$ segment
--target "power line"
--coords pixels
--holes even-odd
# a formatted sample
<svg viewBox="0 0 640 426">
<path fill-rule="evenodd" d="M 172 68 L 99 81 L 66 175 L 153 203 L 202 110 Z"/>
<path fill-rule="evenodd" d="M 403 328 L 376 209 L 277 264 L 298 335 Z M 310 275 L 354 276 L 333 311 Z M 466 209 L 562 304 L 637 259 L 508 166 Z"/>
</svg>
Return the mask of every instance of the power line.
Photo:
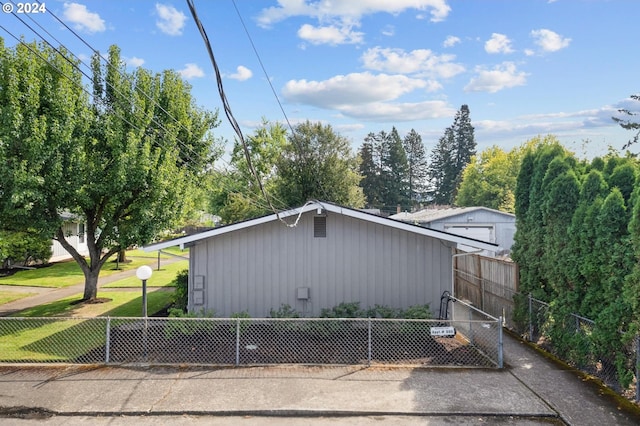
<svg viewBox="0 0 640 426">
<path fill-rule="evenodd" d="M 94 97 L 86 88 L 60 69 L 38 51 L 32 48 L 32 46 L 25 42 L 3 26 L 0 26 L 0 28 L 19 43 L 26 47 L 30 52 L 49 65 L 61 75 L 67 79 L 75 86 L 86 93 L 88 96 L 93 98 L 95 102 L 101 103 L 102 100 Z M 63 59 L 90 81 L 95 81 L 92 77 L 85 72 L 64 53 L 53 45 L 37 31 L 18 16 L 15 17 L 28 28 Z M 87 67 L 89 66 L 81 60 L 68 49 L 58 40 L 54 37 L 43 27 L 38 24 L 39 27 L 63 47 L 68 54 Z M 143 132 L 143 129 L 128 120 L 122 114 L 116 113 L 116 116 L 134 129 Z M 244 197 L 249 203 L 259 208 L 268 210 L 268 206 L 262 204 L 250 197 Z M 152 121 L 166 132 L 166 128 L 153 117 Z M 175 139 L 185 148 L 190 148 L 178 138 Z M 187 167 L 191 167 L 194 172 L 198 172 L 191 163 L 186 163 Z M 234 192 L 226 185 L 222 186 L 231 192 Z M 193 158 L 187 154 L 187 158 L 193 161 Z M 121 95 L 117 88 L 110 86 Z M 218 160 L 224 161 L 222 158 Z M 170 114 L 167 115 L 172 118 Z"/>
<path fill-rule="evenodd" d="M 235 0 L 231 0 L 242 26 L 255 54 L 257 59 L 279 107 L 292 134 L 291 140 L 293 144 L 297 149 L 307 168 L 310 166 L 310 161 L 306 153 L 295 136 L 296 132 L 292 125 L 272 83 L 269 75 L 259 53 L 251 35 L 237 6 Z M 313 174 L 313 178 L 327 200 L 330 200 L 327 192 L 321 182 L 318 178 L 319 170 L 316 170 Z"/>
<path fill-rule="evenodd" d="M 40 24 L 28 16 L 35 24 L 51 38 L 57 42 L 69 55 L 77 60 L 77 63 L 71 60 L 50 42 L 41 34 L 13 12 L 13 15 L 65 60 L 69 63 L 90 81 L 93 82 L 95 79 L 79 68 L 78 63 L 83 65 L 88 69 L 92 68 L 71 51 L 45 28 Z M 110 61 L 105 58 L 82 37 L 72 29 L 49 9 L 50 15 L 67 29 L 86 45 L 99 59 L 104 61 L 123 77 L 126 77 L 118 67 L 113 65 Z M 95 100 L 98 102 L 102 101 L 96 98 L 83 86 L 78 84 L 49 61 L 5 28 L 0 27 L 18 42 L 26 46 L 30 51 L 38 56 L 42 60 L 48 63 L 55 69 Z M 148 100 L 168 117 L 188 132 L 190 131 L 184 124 L 174 117 L 145 92 L 136 85 L 135 90 Z M 198 174 L 201 171 L 195 169 L 193 165 L 194 160 L 193 156 L 200 157 L 199 153 L 195 152 L 192 148 L 177 137 L 176 138 L 177 143 L 191 153 L 183 151 L 183 155 L 192 163 L 185 164 Z M 245 200 L 262 210 L 263 209 L 269 210 L 270 206 L 265 205 L 249 196 L 245 195 Z M 119 116 L 119 118 L 136 130 L 143 131 L 143 129 L 127 120 L 125 116 Z M 163 130 L 167 131 L 166 127 L 154 117 L 151 121 Z M 105 82 L 109 87 L 122 96 L 122 92 L 108 82 Z M 233 193 L 235 191 L 227 185 L 223 183 L 222 187 Z M 227 163 L 222 157 L 217 160 Z"/>
<path fill-rule="evenodd" d="M 254 168 L 249 149 L 245 140 L 241 129 L 234 116 L 224 90 L 222 82 L 222 78 L 212 47 L 205 29 L 197 13 L 193 0 L 186 0 L 195 23 L 201 35 L 213 66 L 216 77 L 218 92 L 223 105 L 224 112 L 232 127 L 238 137 L 243 149 L 246 161 L 250 172 L 256 181 L 263 196 L 278 219 L 280 221 L 289 227 L 297 225 L 297 221 L 292 225 L 286 222 L 280 215 L 273 205 L 270 197 L 267 193 L 260 177 Z"/>
<path fill-rule="evenodd" d="M 87 95 L 92 96 L 92 94 L 83 86 L 45 57 L 37 50 L 33 48 L 30 44 L 26 43 L 3 26 L 0 25 L 0 28 L 8 34 L 20 44 L 24 46 L 33 54 L 46 63 L 62 76 L 68 80 L 75 86 L 84 91 Z M 19 20 L 38 36 L 62 58 L 66 61 L 75 69 L 91 81 L 93 81 L 93 78 L 82 70 L 59 49 L 54 46 L 40 34 L 22 20 Z M 116 116 L 134 129 L 143 132 L 144 130 L 121 115 L 116 113 Z M 191 167 L 193 171 L 198 172 L 191 164 L 187 164 L 187 167 Z M 162 128 L 162 124 L 157 122 L 156 120 L 152 120 L 158 125 Z M 101 100 L 94 97 L 94 102 L 100 102 Z M 263 209 L 267 206 L 261 205 L 256 206 Z M 254 200 L 248 199 L 252 204 L 256 204 Z M 72 56 L 76 56 L 70 52 L 69 52 Z"/>
</svg>

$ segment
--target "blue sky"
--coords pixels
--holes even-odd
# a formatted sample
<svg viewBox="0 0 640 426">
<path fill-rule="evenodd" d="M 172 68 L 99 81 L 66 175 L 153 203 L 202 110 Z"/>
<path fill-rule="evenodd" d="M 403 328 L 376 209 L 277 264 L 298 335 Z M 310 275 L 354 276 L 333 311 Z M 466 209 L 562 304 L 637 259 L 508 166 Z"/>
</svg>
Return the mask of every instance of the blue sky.
<svg viewBox="0 0 640 426">
<path fill-rule="evenodd" d="M 628 99 L 631 94 L 640 93 L 637 18 L 640 14 L 640 1 L 629 0 L 234 0 L 193 0 L 212 43 L 230 105 L 245 134 L 251 134 L 263 117 L 271 121 L 285 121 L 268 80 L 272 85 L 292 125 L 307 120 L 325 122 L 351 141 L 355 151 L 369 132 L 390 131 L 394 125 L 403 137 L 411 128 L 421 134 L 426 150 L 432 150 L 462 104 L 469 105 L 479 151 L 494 144 L 508 150 L 538 135 L 553 134 L 580 156 L 590 157 L 604 153 L 609 145 L 619 149 L 632 135 L 611 120 L 621 106 L 640 112 L 639 104 Z M 46 1 L 47 14 L 18 15 L 54 44 L 61 43 L 87 63 L 92 50 L 53 18 L 52 13 L 71 27 L 93 48 L 106 52 L 110 44 L 117 44 L 130 67 L 141 66 L 157 72 L 169 68 L 180 71 L 191 84 L 198 105 L 211 110 L 221 107 L 212 65 L 185 1 L 84 0 L 80 1 Z M 14 35 L 23 35 L 29 41 L 40 38 L 11 14 L 1 13 L 0 24 Z M 233 141 L 233 131 L 221 112 L 222 124 L 214 133 Z M 9 46 L 16 43 L 2 28 L 0 34 Z M 251 39 L 266 70 L 266 76 L 252 46 Z M 59 41 L 55 41 L 35 24 L 39 24 Z"/>
</svg>

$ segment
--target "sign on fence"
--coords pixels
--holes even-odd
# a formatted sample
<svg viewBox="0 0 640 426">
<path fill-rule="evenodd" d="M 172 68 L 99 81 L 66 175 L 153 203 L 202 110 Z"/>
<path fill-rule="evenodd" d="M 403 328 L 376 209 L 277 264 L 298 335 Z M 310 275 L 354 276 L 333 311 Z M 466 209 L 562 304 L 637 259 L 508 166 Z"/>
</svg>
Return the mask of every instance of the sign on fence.
<svg viewBox="0 0 640 426">
<path fill-rule="evenodd" d="M 430 332 L 432 337 L 433 336 L 454 336 L 456 333 L 455 328 L 451 326 L 447 326 L 445 327 L 431 327 Z"/>
</svg>

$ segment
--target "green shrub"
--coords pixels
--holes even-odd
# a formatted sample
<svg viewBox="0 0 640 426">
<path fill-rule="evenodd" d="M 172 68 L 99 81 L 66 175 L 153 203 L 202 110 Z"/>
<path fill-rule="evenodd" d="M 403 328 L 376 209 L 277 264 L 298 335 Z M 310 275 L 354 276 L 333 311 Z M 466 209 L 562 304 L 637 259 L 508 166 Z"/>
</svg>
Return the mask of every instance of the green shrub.
<svg viewBox="0 0 640 426">
<path fill-rule="evenodd" d="M 411 306 L 402 312 L 401 318 L 406 319 L 431 319 L 432 315 L 428 304 L 423 305 L 417 305 Z"/>
<path fill-rule="evenodd" d="M 44 237 L 40 234 L 32 231 L 22 232 L 16 232 L 0 231 L 0 264 L 4 269 L 12 264 L 27 265 L 33 263 L 46 263 L 52 255 L 51 245 L 53 243 L 51 238 Z"/>
<path fill-rule="evenodd" d="M 367 318 L 367 311 L 360 308 L 360 302 L 343 302 L 338 305 L 330 309 L 322 308 L 320 315 L 321 318 Z"/>
<path fill-rule="evenodd" d="M 186 312 L 188 304 L 188 277 L 189 273 L 187 268 L 178 272 L 175 279 L 171 282 L 175 287 L 173 299 L 173 309 L 181 310 L 182 312 Z"/>
<path fill-rule="evenodd" d="M 387 306 L 381 305 L 376 304 L 373 308 L 369 308 L 367 311 L 367 317 L 373 318 L 392 319 L 402 318 L 402 310 L 397 308 L 392 308 Z"/>
<path fill-rule="evenodd" d="M 299 318 L 300 316 L 298 312 L 288 304 L 281 304 L 280 308 L 277 311 L 272 309 L 270 311 L 270 318 Z"/>
<path fill-rule="evenodd" d="M 205 332 L 214 330 L 216 325 L 215 321 L 188 321 L 170 320 L 166 322 L 164 331 L 167 338 L 178 336 L 193 335 L 201 332 Z M 185 312 L 183 309 L 177 308 L 168 309 L 169 318 L 213 318 L 216 312 L 212 310 L 206 311 L 203 309 L 197 312 Z"/>
</svg>

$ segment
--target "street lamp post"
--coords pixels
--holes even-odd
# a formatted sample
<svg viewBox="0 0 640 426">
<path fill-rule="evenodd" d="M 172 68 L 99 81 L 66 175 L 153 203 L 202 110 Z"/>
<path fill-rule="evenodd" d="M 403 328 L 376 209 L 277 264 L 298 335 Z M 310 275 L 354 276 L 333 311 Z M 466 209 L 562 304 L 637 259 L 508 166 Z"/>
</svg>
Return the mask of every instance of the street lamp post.
<svg viewBox="0 0 640 426">
<path fill-rule="evenodd" d="M 143 265 L 138 268 L 136 272 L 136 277 L 142 281 L 142 313 L 143 317 L 147 318 L 147 295 L 146 286 L 147 280 L 151 277 L 152 273 L 152 269 L 147 265 Z"/>
</svg>

